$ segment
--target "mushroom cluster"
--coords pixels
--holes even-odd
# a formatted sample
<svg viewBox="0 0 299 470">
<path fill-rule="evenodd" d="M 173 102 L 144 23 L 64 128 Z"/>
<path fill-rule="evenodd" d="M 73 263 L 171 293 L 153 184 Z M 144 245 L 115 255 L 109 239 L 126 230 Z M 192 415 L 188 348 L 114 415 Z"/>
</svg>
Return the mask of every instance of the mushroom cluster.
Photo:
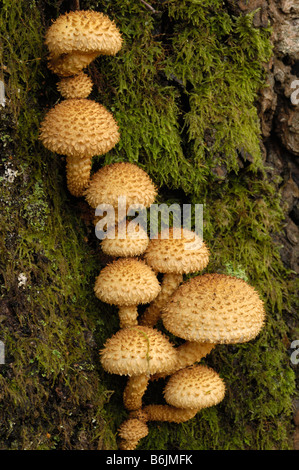
<svg viewBox="0 0 299 470">
<path fill-rule="evenodd" d="M 258 335 L 265 322 L 265 312 L 263 303 L 255 289 L 242 279 L 222 274 L 201 272 L 209 265 L 210 251 L 204 240 L 193 231 L 182 227 L 172 227 L 166 232 L 162 230 L 150 240 L 146 228 L 129 220 L 129 208 L 146 212 L 156 200 L 157 188 L 147 173 L 137 165 L 129 162 L 121 162 L 105 165 L 92 175 L 92 156 L 105 154 L 117 144 L 120 138 L 118 126 L 113 116 L 104 106 L 88 98 L 94 84 L 84 70 L 100 54 L 115 55 L 122 47 L 122 38 L 114 22 L 100 12 L 78 10 L 61 16 L 51 25 L 46 35 L 46 44 L 49 50 L 49 68 L 60 77 L 57 87 L 63 99 L 46 114 L 40 129 L 40 138 L 46 148 L 53 152 L 66 156 L 67 186 L 72 195 L 85 198 L 88 205 L 95 210 L 95 225 L 105 228 L 105 237 L 101 240 L 100 248 L 111 259 L 95 278 L 94 294 L 102 302 L 115 306 L 118 310 L 119 330 L 105 342 L 100 352 L 101 366 L 109 373 L 127 377 L 127 383 L 123 393 L 123 404 L 129 415 L 119 428 L 120 449 L 132 451 L 149 432 L 147 423 L 153 421 L 165 421 L 181 423 L 193 418 L 201 409 L 216 405 L 224 399 L 226 386 L 218 372 L 200 362 L 219 344 L 231 344 L 248 342 Z M 165 379 L 163 394 L 165 404 L 144 404 L 144 397 L 150 381 Z M 109 208 L 105 217 L 97 212 L 98 207 Z M 171 336 L 179 337 L 181 345 L 177 346 L 170 340 Z M 138 311 L 143 304 L 143 312 Z"/>
</svg>

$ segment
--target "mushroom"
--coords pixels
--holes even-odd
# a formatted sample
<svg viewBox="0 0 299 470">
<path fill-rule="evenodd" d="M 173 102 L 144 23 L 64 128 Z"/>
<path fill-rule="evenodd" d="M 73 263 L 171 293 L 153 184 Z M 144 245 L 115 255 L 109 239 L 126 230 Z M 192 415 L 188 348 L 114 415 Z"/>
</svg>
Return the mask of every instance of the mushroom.
<svg viewBox="0 0 299 470">
<path fill-rule="evenodd" d="M 144 261 L 134 258 L 120 258 L 104 266 L 96 280 L 94 290 L 98 299 L 112 305 L 117 305 L 121 328 L 137 325 L 138 310 L 137 308 L 139 304 L 144 304 L 148 303 L 156 297 L 160 291 L 160 285 L 156 276 L 152 270 Z"/>
<path fill-rule="evenodd" d="M 63 76 L 73 75 L 80 71 L 99 55 L 114 55 L 122 48 L 122 38 L 120 33 L 114 22 L 110 20 L 108 16 L 102 13 L 90 10 L 78 10 L 69 12 L 59 16 L 47 30 L 45 39 L 45 43 L 49 51 L 49 67 L 53 72 Z"/>
<path fill-rule="evenodd" d="M 182 369 L 170 376 L 165 387 L 163 393 L 167 405 L 148 405 L 143 407 L 142 411 L 146 417 L 146 421 L 167 421 L 179 423 L 184 422 L 194 417 L 201 409 L 213 406 L 222 401 L 225 395 L 225 385 L 223 380 L 216 371 L 209 367 L 202 365 L 195 365 Z M 131 416 L 134 417 L 134 412 Z"/>
<path fill-rule="evenodd" d="M 86 200 L 91 207 L 95 209 L 102 204 L 107 204 L 112 206 L 117 213 L 119 208 L 119 204 L 124 200 L 124 207 L 126 211 L 131 207 L 138 209 L 148 208 L 155 200 L 157 193 L 157 189 L 148 174 L 138 166 L 129 162 L 119 162 L 104 166 L 93 175 L 85 192 L 85 196 Z M 125 218 L 120 216 L 120 221 Z"/>
<path fill-rule="evenodd" d="M 61 93 L 62 97 L 67 99 L 86 98 L 88 97 L 92 90 L 93 84 L 91 79 L 88 75 L 83 72 L 81 72 L 76 75 L 69 77 L 63 78 L 58 82 L 57 87 L 58 91 Z"/>
<path fill-rule="evenodd" d="M 115 231 L 113 227 L 113 233 L 110 238 L 111 229 L 107 231 L 107 237 L 101 241 L 101 246 L 102 250 L 106 255 L 114 257 L 128 257 L 139 256 L 144 253 L 147 247 L 149 242 L 149 238 L 147 234 L 144 229 L 140 226 L 131 226 L 129 221 L 125 221 L 120 227 L 124 224 L 124 236 L 119 231 L 118 226 L 116 226 Z"/>
<path fill-rule="evenodd" d="M 121 440 L 119 444 L 119 450 L 134 450 L 138 444 L 139 440 L 147 436 L 148 434 L 148 427 L 146 423 L 135 418 L 130 418 L 123 422 L 120 426 L 118 430 L 119 436 Z"/>
<path fill-rule="evenodd" d="M 93 155 L 103 155 L 114 147 L 118 142 L 120 137 L 117 123 L 111 113 L 102 105 L 92 100 L 86 99 L 66 99 L 56 105 L 56 106 L 49 110 L 41 124 L 40 129 L 40 139 L 45 147 L 51 151 L 59 154 L 66 155 L 67 184 L 69 191 L 75 196 L 81 197 L 89 181 Z"/>
<path fill-rule="evenodd" d="M 128 381 L 123 394 L 124 406 L 130 410 L 136 410 L 141 408 L 142 404 L 142 399 L 148 385 L 150 375 L 168 370 L 172 368 L 176 360 L 176 350 L 166 335 L 154 328 L 138 326 L 121 329 L 105 342 L 104 348 L 100 352 L 100 358 L 103 368 L 109 373 L 129 376 Z"/>
<path fill-rule="evenodd" d="M 156 272 L 163 273 L 163 278 L 160 295 L 150 305 L 145 311 L 139 321 L 141 325 L 154 326 L 160 318 L 161 310 L 166 301 L 183 281 L 183 274 L 188 274 L 203 270 L 207 265 L 209 261 L 209 250 L 205 243 L 196 233 L 186 229 L 180 228 L 171 228 L 168 230 L 164 230 L 159 233 L 157 238 L 152 238 L 149 243 L 148 247 L 144 254 L 144 259 L 148 265 L 152 267 Z"/>
<path fill-rule="evenodd" d="M 227 275 L 214 273 L 197 276 L 183 283 L 170 298 L 163 310 L 162 319 L 164 327 L 173 334 L 192 342 L 204 343 L 223 344 L 243 343 L 249 341 L 257 336 L 264 324 L 265 318 L 265 311 L 263 302 L 255 289 L 242 279 Z"/>
</svg>

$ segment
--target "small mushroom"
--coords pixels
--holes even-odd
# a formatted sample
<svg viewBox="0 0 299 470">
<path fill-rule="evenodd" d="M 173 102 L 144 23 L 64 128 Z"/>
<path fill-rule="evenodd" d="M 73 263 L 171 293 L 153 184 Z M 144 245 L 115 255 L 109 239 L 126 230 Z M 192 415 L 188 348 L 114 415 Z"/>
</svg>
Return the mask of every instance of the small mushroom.
<svg viewBox="0 0 299 470">
<path fill-rule="evenodd" d="M 119 450 L 134 450 L 138 444 L 140 440 L 148 435 L 148 428 L 147 424 L 135 418 L 130 418 L 123 422 L 118 429 L 118 433 L 121 440 L 119 444 Z"/>
<path fill-rule="evenodd" d="M 99 55 L 114 55 L 122 48 L 122 38 L 120 33 L 114 22 L 110 20 L 108 16 L 102 13 L 90 10 L 78 10 L 66 13 L 58 17 L 47 30 L 45 39 L 45 43 L 49 51 L 49 67 L 53 72 L 63 76 L 74 75 L 80 71 Z"/>
<path fill-rule="evenodd" d="M 162 319 L 164 327 L 173 334 L 192 342 L 203 343 L 224 344 L 243 343 L 249 341 L 258 335 L 265 322 L 265 311 L 263 302 L 255 289 L 242 279 L 227 275 L 214 273 L 197 276 L 183 283 L 170 298 L 162 312 Z"/>
<path fill-rule="evenodd" d="M 90 94 L 92 90 L 93 84 L 92 79 L 88 75 L 81 71 L 81 72 L 76 75 L 69 77 L 63 78 L 58 82 L 57 87 L 58 90 L 61 94 L 63 98 L 68 99 L 74 99 L 87 98 Z"/>
<path fill-rule="evenodd" d="M 218 373 L 209 367 L 201 365 L 192 366 L 182 369 L 170 376 L 163 392 L 167 405 L 146 405 L 142 410 L 147 417 L 147 421 L 169 421 L 178 423 L 187 421 L 195 416 L 201 409 L 213 406 L 222 401 L 225 395 L 225 385 L 223 380 Z"/>
<path fill-rule="evenodd" d="M 125 222 L 119 226 L 124 229 L 124 237 L 121 231 L 118 226 L 113 227 L 113 236 L 110 236 L 111 229 L 107 231 L 107 237 L 101 241 L 101 248 L 104 253 L 109 256 L 116 257 L 128 257 L 139 256 L 143 254 L 147 247 L 149 242 L 149 238 L 147 234 L 143 228 L 139 225 L 131 226 L 129 221 L 125 221 Z"/>
<path fill-rule="evenodd" d="M 152 269 L 141 260 L 134 258 L 119 258 L 104 267 L 96 279 L 94 290 L 98 299 L 109 304 L 119 306 L 118 312 L 120 320 L 120 327 L 122 328 L 137 325 L 138 309 L 138 305 L 148 303 L 156 297 L 160 291 L 160 285 L 156 276 Z"/>
<path fill-rule="evenodd" d="M 150 305 L 145 311 L 139 321 L 141 325 L 154 326 L 160 318 L 161 310 L 165 304 L 168 298 L 172 295 L 183 280 L 183 274 L 188 274 L 203 270 L 207 265 L 209 261 L 209 251 L 204 241 L 194 232 L 181 228 L 170 228 L 169 231 L 163 231 L 158 234 L 158 238 L 154 238 L 150 240 L 148 247 L 144 254 L 144 259 L 148 265 L 152 267 L 155 272 L 163 273 L 163 278 L 160 295 Z"/>
<path fill-rule="evenodd" d="M 104 154 L 113 148 L 118 142 L 120 137 L 119 133 L 118 126 L 112 114 L 102 105 L 92 100 L 86 99 L 66 99 L 56 105 L 56 106 L 49 110 L 41 124 L 39 138 L 45 147 L 50 151 L 66 156 L 67 183 L 69 191 L 75 196 L 82 196 L 85 189 L 89 182 L 93 156 Z"/>
<path fill-rule="evenodd" d="M 141 408 L 143 396 L 147 388 L 150 375 L 153 374 L 166 371 L 172 368 L 176 360 L 176 350 L 165 334 L 155 329 L 138 326 L 121 329 L 105 342 L 104 348 L 100 351 L 101 363 L 104 369 L 109 373 L 129 376 L 127 384 L 123 394 L 124 406 L 130 410 L 136 410 Z"/>
<path fill-rule="evenodd" d="M 120 197 L 124 202 L 125 210 L 128 210 L 131 205 L 136 208 L 148 208 L 154 201 L 157 195 L 157 189 L 149 176 L 143 169 L 136 165 L 128 162 L 119 162 L 104 166 L 93 175 L 85 192 L 85 197 L 88 204 L 95 209 L 102 204 L 107 204 L 112 206 L 117 212 L 119 207 Z"/>
</svg>

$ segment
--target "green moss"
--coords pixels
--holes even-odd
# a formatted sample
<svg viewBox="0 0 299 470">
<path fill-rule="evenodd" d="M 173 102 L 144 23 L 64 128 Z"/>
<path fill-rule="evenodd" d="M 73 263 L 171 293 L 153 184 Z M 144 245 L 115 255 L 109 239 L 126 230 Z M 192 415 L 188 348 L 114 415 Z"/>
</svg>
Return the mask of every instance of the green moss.
<svg viewBox="0 0 299 470">
<path fill-rule="evenodd" d="M 108 13 L 120 27 L 125 44 L 117 57 L 99 57 L 88 69 L 95 83 L 92 96 L 113 112 L 120 126 L 121 142 L 104 157 L 94 159 L 94 168 L 113 161 L 133 161 L 143 167 L 159 187 L 159 202 L 204 203 L 204 234 L 212 254 L 208 271 L 232 273 L 246 279 L 256 287 L 265 301 L 268 324 L 256 340 L 244 345 L 218 346 L 205 361 L 221 374 L 227 385 L 226 399 L 216 407 L 202 411 L 192 421 L 182 424 L 150 423 L 150 433 L 139 445 L 139 449 L 284 449 L 289 447 L 291 403 L 295 390 L 295 375 L 288 356 L 287 345 L 293 333 L 288 325 L 288 318 L 296 318 L 294 303 L 297 283 L 282 263 L 273 237 L 282 229 L 284 217 L 276 184 L 269 179 L 260 147 L 260 129 L 255 103 L 258 91 L 264 82 L 263 62 L 269 61 L 271 50 L 268 29 L 254 29 L 251 15 L 231 17 L 221 1 L 169 1 L 159 4 L 159 14 L 153 14 L 141 2 L 121 1 L 108 2 L 81 0 L 81 8 L 91 8 Z M 89 216 L 87 205 L 70 197 L 65 185 L 65 164 L 62 158 L 46 151 L 38 141 L 38 128 L 45 111 L 57 101 L 56 78 L 47 71 L 43 34 L 50 21 L 68 8 L 65 2 L 1 0 L 0 34 L 4 45 L 0 58 L 9 106 L 1 110 L 0 140 L 2 144 L 1 217 L 1 337 L 6 347 L 6 364 L 0 369 L 0 449 L 115 449 L 117 427 L 127 415 L 121 401 L 126 378 L 107 374 L 99 365 L 98 350 L 119 326 L 115 309 L 96 301 L 93 290 L 94 279 L 104 264 L 98 249 L 92 224 L 85 223 Z M 150 386 L 145 398 L 147 403 L 161 400 L 161 382 Z M 11 179 L 7 178 L 6 169 L 18 172 Z M 19 274 L 25 275 L 26 281 L 20 283 Z"/>
</svg>

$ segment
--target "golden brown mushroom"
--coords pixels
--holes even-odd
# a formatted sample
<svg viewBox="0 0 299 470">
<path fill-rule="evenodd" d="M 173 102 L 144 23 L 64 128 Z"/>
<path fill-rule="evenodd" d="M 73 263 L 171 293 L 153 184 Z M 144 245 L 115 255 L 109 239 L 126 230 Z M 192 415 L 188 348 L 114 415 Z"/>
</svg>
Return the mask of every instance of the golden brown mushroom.
<svg viewBox="0 0 299 470">
<path fill-rule="evenodd" d="M 69 12 L 59 16 L 55 22 L 49 27 L 46 33 L 45 43 L 49 51 L 49 68 L 55 73 L 61 76 L 68 76 L 76 74 L 89 64 L 99 55 L 114 55 L 122 48 L 122 38 L 120 33 L 114 22 L 110 20 L 108 16 L 102 13 L 90 10 L 86 11 L 82 10 L 78 10 Z"/>
<path fill-rule="evenodd" d="M 147 405 L 142 408 L 142 412 L 146 417 L 146 421 L 167 421 L 179 423 L 184 422 L 194 417 L 201 409 L 216 405 L 223 400 L 225 393 L 225 385 L 223 380 L 218 373 L 209 367 L 201 365 L 192 366 L 182 369 L 171 375 L 164 389 L 164 397 L 167 403 L 164 405 Z M 134 417 L 134 412 L 131 416 Z"/>
<path fill-rule="evenodd" d="M 128 257 L 139 256 L 143 254 L 147 247 L 149 242 L 149 238 L 146 231 L 140 225 L 131 225 L 133 222 L 126 221 L 121 223 L 120 228 L 123 228 L 123 234 L 118 226 L 107 231 L 107 237 L 101 241 L 101 249 L 106 255 L 114 257 Z"/>
<path fill-rule="evenodd" d="M 40 129 L 40 139 L 45 147 L 51 151 L 62 155 L 66 155 L 67 183 L 69 191 L 75 196 L 81 196 L 89 182 L 93 156 L 104 154 L 113 148 L 118 142 L 120 137 L 119 133 L 118 126 L 112 114 L 102 105 L 92 100 L 86 99 L 66 99 L 56 105 L 56 106 L 49 110 L 41 124 Z"/>
<path fill-rule="evenodd" d="M 61 93 L 62 97 L 67 99 L 86 98 L 89 96 L 92 90 L 93 84 L 91 79 L 88 75 L 81 71 L 76 75 L 64 78 L 63 78 L 58 82 L 57 87 L 58 91 Z"/>
<path fill-rule="evenodd" d="M 140 325 L 154 326 L 160 317 L 162 308 L 167 300 L 177 288 L 183 280 L 183 274 L 188 274 L 203 270 L 207 265 L 209 261 L 209 251 L 204 241 L 194 232 L 181 228 L 170 228 L 169 231 L 163 231 L 158 234 L 158 238 L 151 239 L 144 255 L 145 262 L 157 272 L 163 273 L 163 278 L 161 292 L 157 298 L 150 305 L 139 320 Z"/>
<path fill-rule="evenodd" d="M 242 279 L 223 274 L 206 274 L 197 276 L 183 283 L 171 297 L 164 308 L 162 314 L 162 320 L 165 328 L 173 334 L 190 341 L 202 343 L 220 343 L 224 344 L 241 343 L 249 341 L 257 336 L 265 322 L 265 311 L 263 302 L 255 289 Z"/>
<path fill-rule="evenodd" d="M 104 267 L 96 279 L 94 290 L 97 297 L 103 302 L 113 305 L 117 305 L 119 308 L 118 312 L 120 320 L 120 327 L 123 328 L 137 325 L 138 309 L 138 305 L 148 303 L 156 297 L 160 291 L 160 285 L 155 274 L 152 269 L 141 260 L 134 258 L 119 258 Z"/>
<path fill-rule="evenodd" d="M 138 444 L 140 440 L 148 435 L 148 426 L 143 422 L 135 418 L 130 418 L 123 422 L 120 426 L 118 430 L 119 436 L 121 440 L 119 444 L 119 450 L 134 450 Z"/>
<path fill-rule="evenodd" d="M 150 375 L 157 373 L 166 371 L 172 368 L 176 361 L 176 351 L 174 347 L 170 342 L 166 335 L 157 330 L 151 328 L 138 326 L 121 329 L 109 339 L 106 342 L 100 353 L 102 366 L 108 373 L 130 376 L 123 394 L 124 404 L 127 409 L 132 410 L 140 409 L 142 405 L 142 398 L 147 387 Z"/>
</svg>

